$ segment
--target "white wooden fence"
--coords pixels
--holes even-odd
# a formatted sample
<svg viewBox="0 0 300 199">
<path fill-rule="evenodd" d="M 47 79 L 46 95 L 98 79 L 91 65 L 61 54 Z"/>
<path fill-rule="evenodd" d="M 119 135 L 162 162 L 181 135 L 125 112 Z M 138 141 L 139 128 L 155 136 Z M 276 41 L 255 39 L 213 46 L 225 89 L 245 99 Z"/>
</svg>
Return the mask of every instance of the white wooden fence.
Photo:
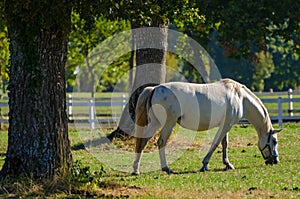
<svg viewBox="0 0 300 199">
<path fill-rule="evenodd" d="M 110 127 L 116 126 L 116 125 L 119 120 L 121 113 L 127 102 L 127 97 L 124 93 L 121 97 L 105 98 L 82 98 L 74 97 L 70 94 L 68 94 L 67 102 L 69 122 L 72 123 L 89 123 L 89 127 L 93 129 L 95 128 L 95 123 L 99 123 L 103 126 Z M 111 110 L 95 110 L 99 107 L 106 107 Z M 113 111 L 110 109 L 116 109 Z"/>
<path fill-rule="evenodd" d="M 72 95 L 68 93 L 67 102 L 69 122 L 72 123 L 77 123 L 88 124 L 91 129 L 95 128 L 95 124 L 99 123 L 108 127 L 115 127 L 118 121 L 123 107 L 126 105 L 127 99 L 126 95 L 122 95 L 121 97 L 107 98 L 98 98 L 94 99 L 88 98 L 78 98 L 72 97 Z M 293 95 L 299 95 L 300 97 L 300 92 L 293 92 L 290 88 L 288 92 L 260 93 L 255 94 L 260 97 L 262 101 L 266 106 L 271 103 L 277 103 L 277 109 L 268 109 L 272 122 L 277 123 L 281 126 L 286 122 L 300 121 L 300 98 L 293 98 Z M 1 115 L 0 122 L 8 123 L 8 106 L 7 99 L 2 99 L 1 103 L 0 101 Z M 104 111 L 100 108 L 104 107 L 109 111 Z M 241 123 L 248 122 L 245 120 L 240 120 Z M 112 113 L 111 109 L 114 109 L 118 110 Z M 100 109 L 100 111 L 95 109 Z"/>
<path fill-rule="evenodd" d="M 268 109 L 269 113 L 270 113 L 270 117 L 273 122 L 277 122 L 280 127 L 282 127 L 284 121 L 285 122 L 296 122 L 300 121 L 300 98 L 293 98 L 293 94 L 294 95 L 300 96 L 300 92 L 298 91 L 294 92 L 292 91 L 294 90 L 290 89 L 286 92 L 277 92 L 271 93 L 267 92 L 263 93 L 256 93 L 256 95 L 260 97 L 262 101 L 265 105 L 272 103 L 276 103 L 277 105 L 277 109 Z M 283 104 L 287 104 L 286 108 L 283 108 Z M 295 102 L 298 108 L 294 108 Z M 272 98 L 262 98 L 264 97 L 274 97 Z M 273 115 L 273 114 L 275 110 L 276 115 Z M 278 98 L 274 98 L 275 95 Z"/>
</svg>

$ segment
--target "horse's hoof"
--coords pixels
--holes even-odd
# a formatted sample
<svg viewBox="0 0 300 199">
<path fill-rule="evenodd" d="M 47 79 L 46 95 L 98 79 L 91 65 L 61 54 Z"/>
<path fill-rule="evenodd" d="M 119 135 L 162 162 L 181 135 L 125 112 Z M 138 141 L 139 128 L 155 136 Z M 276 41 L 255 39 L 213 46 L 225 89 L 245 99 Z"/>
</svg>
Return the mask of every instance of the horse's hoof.
<svg viewBox="0 0 300 199">
<path fill-rule="evenodd" d="M 162 171 L 164 171 L 168 174 L 174 174 L 174 172 L 170 169 L 168 167 L 164 167 L 163 169 L 162 167 Z"/>
<path fill-rule="evenodd" d="M 140 172 L 135 172 L 135 171 L 131 173 L 132 176 L 136 176 L 140 175 Z"/>
<path fill-rule="evenodd" d="M 226 165 L 224 169 L 225 171 L 230 170 L 234 170 L 235 169 L 233 165 L 229 163 L 229 164 Z"/>
<path fill-rule="evenodd" d="M 203 166 L 200 170 L 200 172 L 203 172 L 208 171 L 208 166 L 207 165 Z"/>
</svg>

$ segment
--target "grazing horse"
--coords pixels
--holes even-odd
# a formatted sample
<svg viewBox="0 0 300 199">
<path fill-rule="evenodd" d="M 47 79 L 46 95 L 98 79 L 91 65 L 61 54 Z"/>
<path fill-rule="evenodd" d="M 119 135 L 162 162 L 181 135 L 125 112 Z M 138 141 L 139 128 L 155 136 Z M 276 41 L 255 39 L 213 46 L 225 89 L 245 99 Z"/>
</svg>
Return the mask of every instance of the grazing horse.
<svg viewBox="0 0 300 199">
<path fill-rule="evenodd" d="M 139 97 L 136 108 L 135 133 L 136 140 L 135 153 L 135 160 L 133 164 L 133 174 L 139 174 L 139 166 L 143 150 L 147 144 L 148 140 L 158 131 L 160 131 L 160 136 L 157 143 L 158 144 L 161 166 L 162 170 L 170 174 L 174 172 L 168 167 L 165 154 L 165 148 L 169 137 L 176 122 L 183 127 L 191 130 L 200 131 L 204 131 L 215 127 L 219 127 L 209 150 L 207 154 L 202 161 L 203 165 L 200 171 L 203 172 L 208 170 L 208 163 L 213 153 L 219 144 L 222 143 L 223 162 L 226 166 L 225 169 L 234 169 L 234 167 L 229 161 L 227 153 L 228 139 L 228 133 L 232 126 L 238 122 L 241 118 L 245 118 L 253 125 L 257 132 L 258 136 L 258 146 L 267 164 L 277 164 L 279 160 L 277 148 L 277 133 L 281 130 L 274 130 L 268 113 L 260 99 L 256 96 L 245 86 L 230 79 L 223 79 L 217 82 L 208 84 L 200 84 L 177 82 L 171 82 L 152 87 L 146 87 Z"/>
</svg>

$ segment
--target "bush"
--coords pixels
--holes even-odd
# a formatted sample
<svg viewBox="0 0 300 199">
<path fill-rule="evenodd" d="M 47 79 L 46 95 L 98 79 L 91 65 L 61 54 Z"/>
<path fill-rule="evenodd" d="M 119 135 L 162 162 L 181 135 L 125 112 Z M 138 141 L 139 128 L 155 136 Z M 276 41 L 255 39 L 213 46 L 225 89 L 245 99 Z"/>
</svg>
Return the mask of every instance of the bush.
<svg viewBox="0 0 300 199">
<path fill-rule="evenodd" d="M 98 186 L 100 185 L 101 181 L 102 178 L 105 173 L 103 166 L 101 168 L 99 172 L 91 172 L 91 170 L 89 166 L 83 166 L 81 162 L 82 161 L 76 160 L 73 165 L 71 169 L 70 182 L 71 186 L 74 186 L 74 188 L 82 187 L 82 186 L 86 185 L 91 187 Z"/>
</svg>

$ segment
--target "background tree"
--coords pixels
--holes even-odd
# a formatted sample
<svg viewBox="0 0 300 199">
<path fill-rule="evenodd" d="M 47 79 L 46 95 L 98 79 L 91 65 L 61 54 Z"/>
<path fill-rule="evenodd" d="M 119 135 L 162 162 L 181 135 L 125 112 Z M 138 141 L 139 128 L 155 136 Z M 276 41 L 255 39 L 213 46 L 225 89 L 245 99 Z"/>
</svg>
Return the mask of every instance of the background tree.
<svg viewBox="0 0 300 199">
<path fill-rule="evenodd" d="M 0 85 L 1 89 L 0 90 L 0 96 L 2 96 L 2 93 L 5 92 L 7 85 L 8 77 L 9 57 L 10 53 L 9 52 L 9 46 L 7 28 L 5 23 L 4 14 L 4 2 L 2 1 L 0 1 L 0 72 L 1 70 L 0 79 Z"/>
<path fill-rule="evenodd" d="M 202 14 L 205 14 L 207 22 L 214 28 L 218 30 L 219 34 L 218 38 L 220 42 L 225 48 L 234 49 L 233 54 L 237 56 L 249 56 L 253 55 L 253 48 L 257 51 L 265 49 L 265 42 L 267 34 L 279 35 L 288 40 L 298 34 L 300 29 L 298 24 L 300 20 L 299 11 L 300 13 L 300 2 L 295 2 L 290 0 L 284 1 L 278 1 L 274 0 L 268 1 L 253 1 L 249 0 L 245 1 L 231 0 L 226 2 L 219 0 L 211 0 L 207 1 L 199 1 L 198 4 L 200 10 Z M 284 29 L 271 29 L 267 28 L 272 24 L 278 26 L 285 23 L 288 20 L 288 26 Z M 297 40 L 295 47 L 299 44 Z"/>
<path fill-rule="evenodd" d="M 270 52 L 266 52 L 262 51 L 255 54 L 255 56 L 260 60 L 256 63 L 254 63 L 254 68 L 253 81 L 251 89 L 256 91 L 260 91 L 260 92 L 264 90 L 264 86 L 265 86 L 264 80 L 270 78 L 272 73 L 273 71 L 274 73 L 274 64 L 272 59 L 272 55 Z"/>
<path fill-rule="evenodd" d="M 198 13 L 198 9 L 194 8 L 196 2 L 187 0 L 181 0 L 161 1 L 157 0 L 153 1 L 148 0 L 146 1 L 126 1 L 121 0 L 117 1 L 111 1 L 110 7 L 111 17 L 118 17 L 130 21 L 132 28 L 143 28 L 133 32 L 132 39 L 133 37 L 133 47 L 135 51 L 132 55 L 135 60 L 131 59 L 131 64 L 135 63 L 136 68 L 135 79 L 132 74 L 129 83 L 133 87 L 129 89 L 132 94 L 138 95 L 142 90 L 137 89 L 145 85 L 164 83 L 166 78 L 166 70 L 167 44 L 168 31 L 167 29 L 170 22 L 180 21 L 180 19 L 187 21 L 192 20 L 199 17 Z M 117 130 L 110 135 L 111 138 L 116 134 L 122 133 L 130 134 L 134 131 L 134 106 L 128 106 L 131 104 L 135 104 L 136 96 L 131 96 L 131 101 L 123 110 Z M 143 45 L 148 44 L 149 46 L 155 42 L 156 48 L 143 48 Z M 147 27 L 153 27 L 160 28 L 155 30 L 147 29 Z"/>
<path fill-rule="evenodd" d="M 96 75 L 104 69 L 99 65 L 93 65 L 90 60 L 92 50 L 96 48 L 101 42 L 119 32 L 127 30 L 130 28 L 129 23 L 123 20 L 118 20 L 112 21 L 100 16 L 91 24 L 86 28 L 88 21 L 80 17 L 78 13 L 72 12 L 72 30 L 70 34 L 68 45 L 68 58 L 66 66 L 66 74 L 68 86 L 67 90 L 72 90 L 75 83 L 76 76 L 75 71 L 80 70 L 79 74 L 89 78 L 77 78 L 80 79 L 84 79 L 84 82 L 77 82 L 79 91 L 84 92 L 91 92 L 91 96 L 94 97 L 94 92 L 99 91 L 106 90 L 114 86 L 121 76 L 125 74 L 128 70 L 128 54 L 116 60 L 114 64 L 102 75 L 101 79 Z M 100 80 L 100 83 L 97 81 Z"/>
<path fill-rule="evenodd" d="M 271 75 L 271 78 L 266 80 L 266 88 L 268 89 L 272 88 L 274 90 L 286 90 L 289 88 L 295 88 L 300 85 L 300 57 L 298 52 L 293 49 L 295 45 L 295 40 L 289 39 L 291 40 L 286 40 L 281 36 L 277 36 L 273 37 L 268 37 L 268 48 L 272 56 L 274 64 L 274 71 Z"/>
<path fill-rule="evenodd" d="M 0 99 L 6 91 L 7 86 L 9 77 L 8 77 L 9 57 L 9 46 L 7 28 L 5 25 L 5 22 L 3 12 L 4 14 L 3 10 L 4 8 L 2 0 L 0 3 L 0 48 Z M 0 130 L 2 127 L 2 122 L 0 122 Z M 2 113 L 0 113 L 0 117 L 2 120 Z M 0 110 L 1 112 L 1 108 Z"/>
<path fill-rule="evenodd" d="M 2 96 L 3 92 L 5 92 L 8 82 L 9 77 L 8 77 L 9 59 L 10 54 L 9 53 L 9 45 L 7 29 L 4 25 L 1 30 L 0 28 L 0 72 L 0 88 L 1 86 L 0 92 L 0 96 Z"/>
<path fill-rule="evenodd" d="M 285 41 L 293 41 L 291 48 L 292 51 L 299 54 L 300 44 L 299 46 L 300 28 L 299 24 L 300 20 L 300 2 L 295 2 L 290 0 L 286 1 L 278 1 L 274 0 L 268 1 L 253 1 L 249 0 L 245 1 L 232 0 L 230 1 L 210 0 L 208 1 L 198 1 L 198 6 L 201 13 L 205 15 L 207 24 L 210 24 L 209 29 L 205 28 L 203 29 L 208 30 L 208 35 L 216 31 L 217 33 L 217 39 L 223 50 L 223 54 L 233 57 L 236 59 L 241 60 L 245 59 L 250 61 L 246 68 L 242 70 L 248 71 L 248 75 L 240 73 L 238 76 L 231 72 L 231 77 L 241 77 L 236 79 L 247 85 L 254 88 L 254 79 L 258 79 L 257 72 L 257 64 L 259 64 L 259 68 L 266 67 L 270 67 L 265 64 L 260 64 L 261 61 L 264 61 L 265 57 L 259 57 L 261 51 L 273 53 L 274 51 L 270 50 L 268 45 L 269 39 L 279 37 Z M 231 70 L 240 70 L 237 66 L 230 66 Z M 269 69 L 265 68 L 261 70 L 268 71 Z M 224 65 L 217 64 L 220 68 Z M 286 69 L 281 67 L 280 70 L 284 70 Z M 271 58 L 276 58 L 272 54 Z M 276 64 L 274 59 L 275 68 L 277 63 Z M 275 71 L 279 70 L 277 67 Z M 271 77 L 269 75 L 265 77 Z"/>
<path fill-rule="evenodd" d="M 153 36 L 146 28 L 136 32 L 137 34 L 133 36 L 134 45 L 135 49 L 138 49 L 135 54 L 135 62 L 133 61 L 137 67 L 132 91 L 144 84 L 151 83 L 161 83 L 165 81 L 166 71 L 165 65 L 166 61 L 167 37 L 167 28 L 170 22 L 175 22 L 173 21 L 183 19 L 186 21 L 191 20 L 198 17 L 197 9 L 194 8 L 196 2 L 185 0 L 157 1 L 159 0 L 151 1 L 126 1 L 121 0 L 117 1 L 112 1 L 108 5 L 112 14 L 108 16 L 114 18 L 118 17 L 130 21 L 132 28 L 149 27 L 159 27 L 160 34 L 155 35 L 156 38 L 152 38 Z M 153 41 L 161 45 L 161 49 L 141 49 L 139 45 L 143 43 L 151 44 Z M 150 64 L 152 66 L 138 68 L 146 64 Z"/>
</svg>

